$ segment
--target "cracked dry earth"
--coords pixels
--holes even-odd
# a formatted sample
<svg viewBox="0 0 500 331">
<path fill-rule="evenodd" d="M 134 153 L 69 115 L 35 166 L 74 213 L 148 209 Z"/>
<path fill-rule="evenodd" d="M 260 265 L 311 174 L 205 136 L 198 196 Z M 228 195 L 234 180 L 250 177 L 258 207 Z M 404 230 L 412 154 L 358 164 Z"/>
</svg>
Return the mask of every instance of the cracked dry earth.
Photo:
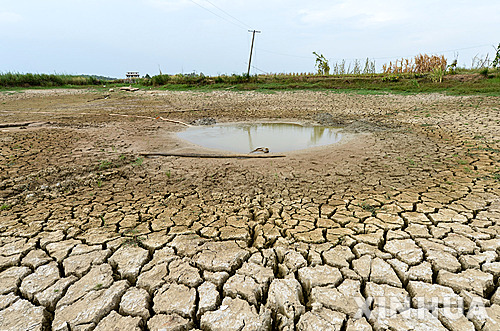
<svg viewBox="0 0 500 331">
<path fill-rule="evenodd" d="M 92 90 L 31 90 L 0 94 L 0 123 L 18 123 L 0 128 L 0 330 L 410 330 L 500 330 L 500 139 L 500 99 L 492 97 L 453 97 L 434 94 L 416 95 L 359 95 L 324 92 L 178 92 L 150 91 L 105 93 Z M 162 120 L 158 117 L 188 122 L 207 116 L 220 122 L 268 120 L 311 122 L 325 112 L 344 125 L 346 138 L 341 144 L 290 153 L 280 159 L 207 159 L 174 157 L 140 158 L 139 152 L 208 152 L 174 138 L 183 126 Z"/>
</svg>

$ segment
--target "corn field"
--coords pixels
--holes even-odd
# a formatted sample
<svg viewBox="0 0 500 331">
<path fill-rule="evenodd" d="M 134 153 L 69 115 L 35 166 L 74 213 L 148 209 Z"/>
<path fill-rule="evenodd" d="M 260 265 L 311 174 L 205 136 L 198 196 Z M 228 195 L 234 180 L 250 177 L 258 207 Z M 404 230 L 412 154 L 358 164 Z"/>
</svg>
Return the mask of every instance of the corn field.
<svg viewBox="0 0 500 331">
<path fill-rule="evenodd" d="M 364 64 L 359 60 L 357 59 L 352 62 L 348 63 L 344 60 L 335 63 L 332 67 L 333 75 L 358 75 L 365 74 L 363 75 L 372 74 L 376 74 L 376 68 L 375 61 L 371 61 L 367 58 Z"/>
<path fill-rule="evenodd" d="M 439 56 L 435 55 L 420 54 L 411 59 L 406 59 L 396 60 L 394 63 L 384 64 L 382 68 L 383 73 L 387 74 L 404 73 L 429 73 L 434 71 L 437 69 L 445 71 L 447 67 L 447 61 L 444 55 Z"/>
</svg>

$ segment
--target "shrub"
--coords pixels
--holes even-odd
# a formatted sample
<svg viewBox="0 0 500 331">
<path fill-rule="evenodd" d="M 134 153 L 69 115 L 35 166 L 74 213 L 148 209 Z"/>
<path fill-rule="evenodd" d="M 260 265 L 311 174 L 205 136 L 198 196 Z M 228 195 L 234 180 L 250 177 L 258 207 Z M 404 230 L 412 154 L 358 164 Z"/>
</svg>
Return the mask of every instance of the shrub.
<svg viewBox="0 0 500 331">
<path fill-rule="evenodd" d="M 315 65 L 317 69 L 317 74 L 320 75 L 329 75 L 330 69 L 330 67 L 328 61 L 324 56 L 323 54 L 319 54 L 315 52 L 312 53 L 316 56 L 316 63 Z"/>
<path fill-rule="evenodd" d="M 151 82 L 153 86 L 158 86 L 167 84 L 170 80 L 170 76 L 168 75 L 161 74 L 159 75 L 154 76 L 151 78 Z"/>
<path fill-rule="evenodd" d="M 485 68 L 483 68 L 479 71 L 480 75 L 485 76 L 483 77 L 488 77 L 488 74 L 489 70 L 486 66 Z"/>
<path fill-rule="evenodd" d="M 493 68 L 498 67 L 500 67 L 500 44 L 497 46 L 495 59 L 493 60 L 492 65 Z"/>
<path fill-rule="evenodd" d="M 36 86 L 47 87 L 69 85 L 100 85 L 103 81 L 93 76 L 77 76 L 71 75 L 49 74 L 36 74 L 28 73 L 24 74 L 7 72 L 8 73 L 0 73 L 0 86 L 7 87 L 34 87 Z"/>
</svg>

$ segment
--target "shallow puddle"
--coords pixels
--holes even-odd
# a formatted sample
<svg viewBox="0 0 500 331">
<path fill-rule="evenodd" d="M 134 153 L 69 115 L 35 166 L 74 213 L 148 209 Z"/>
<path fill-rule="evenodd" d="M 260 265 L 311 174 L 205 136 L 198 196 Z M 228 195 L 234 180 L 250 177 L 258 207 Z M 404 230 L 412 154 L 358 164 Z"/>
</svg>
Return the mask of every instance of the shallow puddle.
<svg viewBox="0 0 500 331">
<path fill-rule="evenodd" d="M 248 153 L 260 147 L 268 148 L 270 153 L 278 153 L 304 149 L 336 143 L 342 139 L 341 128 L 318 126 L 307 126 L 289 123 L 239 123 L 237 124 L 225 124 L 209 126 L 190 127 L 185 131 L 178 133 L 178 137 L 200 146 L 207 148 L 216 149 L 240 153 Z"/>
</svg>

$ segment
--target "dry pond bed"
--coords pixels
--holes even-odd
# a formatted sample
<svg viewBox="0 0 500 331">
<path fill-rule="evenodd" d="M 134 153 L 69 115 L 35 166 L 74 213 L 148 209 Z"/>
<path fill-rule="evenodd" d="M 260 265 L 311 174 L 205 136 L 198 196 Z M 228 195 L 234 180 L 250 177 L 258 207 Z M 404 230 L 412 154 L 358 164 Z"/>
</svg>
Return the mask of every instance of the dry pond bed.
<svg viewBox="0 0 500 331">
<path fill-rule="evenodd" d="M 0 94 L 0 330 L 231 330 L 498 330 L 500 326 L 500 98 L 479 96 L 409 95 L 363 95 L 322 92 L 188 92 L 146 91 L 105 93 L 93 90 L 30 90 Z M 140 155 L 158 153 L 223 155 L 227 152 L 204 149 L 176 137 L 186 123 L 213 117 L 218 122 L 289 122 L 343 126 L 344 139 L 337 144 L 284 153 L 284 158 L 201 158 L 170 156 L 146 157 Z"/>
</svg>

